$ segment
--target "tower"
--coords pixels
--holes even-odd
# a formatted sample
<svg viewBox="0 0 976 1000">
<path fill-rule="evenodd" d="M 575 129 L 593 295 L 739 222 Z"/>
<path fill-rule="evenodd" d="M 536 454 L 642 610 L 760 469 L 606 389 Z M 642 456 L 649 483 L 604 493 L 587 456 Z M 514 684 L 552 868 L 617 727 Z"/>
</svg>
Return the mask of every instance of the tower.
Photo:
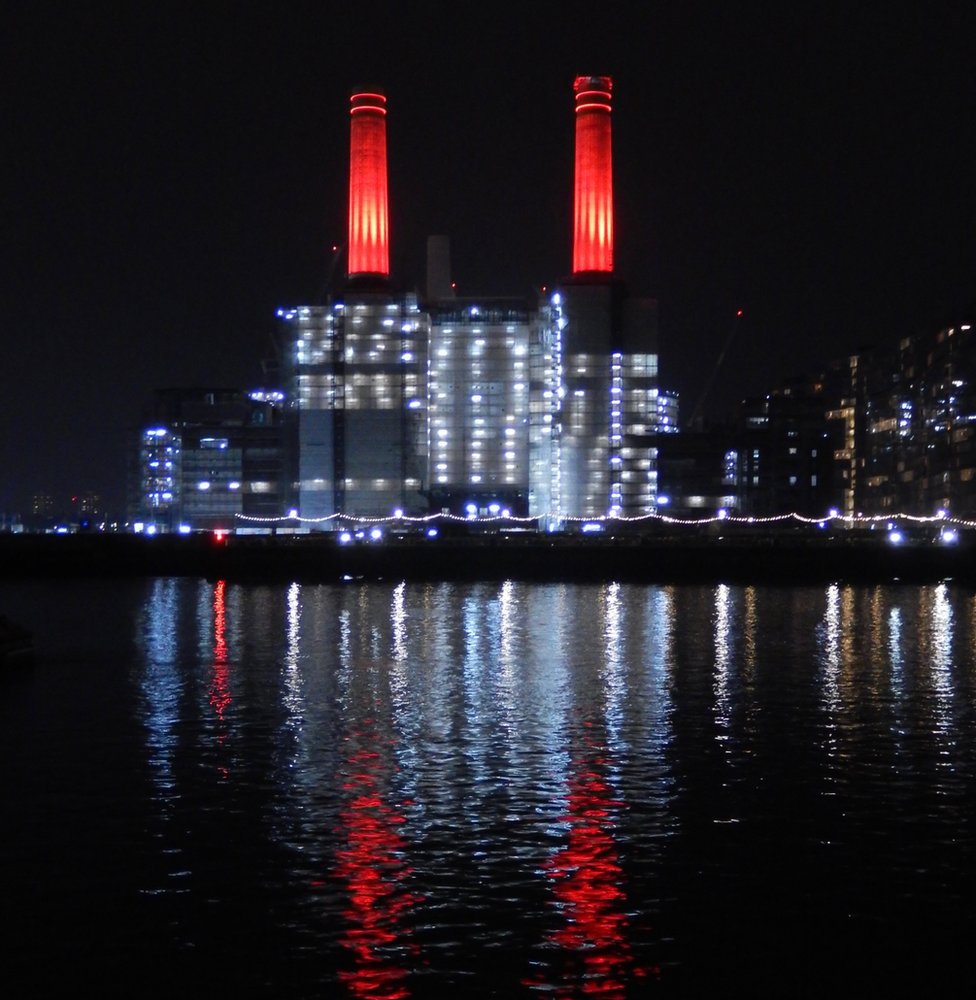
<svg viewBox="0 0 976 1000">
<path fill-rule="evenodd" d="M 556 518 L 594 518 L 644 514 L 656 509 L 655 456 L 647 438 L 657 428 L 657 302 L 633 298 L 613 271 L 613 190 L 611 137 L 611 78 L 607 76 L 577 76 L 573 83 L 575 125 L 574 226 L 572 272 L 560 287 L 558 334 L 552 339 L 559 352 L 558 410 L 553 419 L 551 493 Z"/>
<path fill-rule="evenodd" d="M 386 96 L 377 88 L 365 91 L 354 91 L 350 99 L 350 153 L 348 243 L 348 274 L 350 278 L 361 275 L 389 276 L 389 249 L 386 120 Z"/>
<path fill-rule="evenodd" d="M 611 137 L 611 78 L 604 76 L 579 76 L 574 81 L 575 103 L 575 157 L 573 273 L 598 272 L 609 274 L 613 272 L 613 205 Z"/>
</svg>

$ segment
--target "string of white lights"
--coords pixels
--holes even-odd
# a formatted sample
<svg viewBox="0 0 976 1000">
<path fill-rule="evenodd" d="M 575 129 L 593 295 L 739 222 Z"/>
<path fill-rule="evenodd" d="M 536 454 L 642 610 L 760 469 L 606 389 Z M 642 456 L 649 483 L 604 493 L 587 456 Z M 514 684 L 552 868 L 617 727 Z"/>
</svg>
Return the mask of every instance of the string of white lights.
<svg viewBox="0 0 976 1000">
<path fill-rule="evenodd" d="M 675 526 L 699 526 L 721 522 L 732 524 L 762 525 L 792 521 L 803 524 L 824 526 L 831 522 L 843 523 L 851 527 L 904 522 L 919 524 L 944 523 L 969 528 L 976 527 L 976 521 L 951 516 L 944 510 L 932 515 L 915 515 L 902 512 L 882 515 L 842 514 L 834 510 L 821 517 L 811 517 L 795 512 L 761 517 L 734 515 L 721 510 L 713 516 L 698 518 L 683 518 L 657 513 L 627 516 L 618 514 L 595 517 L 563 516 L 551 512 L 538 516 L 517 516 L 506 512 L 496 515 L 462 515 L 440 512 L 419 516 L 410 516 L 398 511 L 389 516 L 360 516 L 338 513 L 316 518 L 302 517 L 296 512 L 271 518 L 237 514 L 237 519 L 243 522 L 272 526 L 287 524 L 322 525 L 331 522 L 362 525 L 409 524 L 427 525 L 441 521 L 479 525 L 500 524 L 537 524 L 548 520 L 570 524 L 592 524 L 599 525 L 630 524 L 654 521 Z"/>
</svg>

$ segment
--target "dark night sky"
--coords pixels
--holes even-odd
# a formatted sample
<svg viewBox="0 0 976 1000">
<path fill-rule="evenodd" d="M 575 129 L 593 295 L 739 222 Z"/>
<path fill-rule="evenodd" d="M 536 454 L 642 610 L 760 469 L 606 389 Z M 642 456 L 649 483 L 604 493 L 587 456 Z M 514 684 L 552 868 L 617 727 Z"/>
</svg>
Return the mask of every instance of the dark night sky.
<svg viewBox="0 0 976 1000">
<path fill-rule="evenodd" d="M 613 75 L 617 270 L 634 292 L 660 299 L 662 382 L 680 390 L 685 417 L 698 399 L 740 308 L 746 313 L 708 410 L 719 417 L 739 398 L 872 344 L 886 344 L 951 321 L 976 299 L 976 185 L 974 157 L 976 16 L 963 4 L 374 3 L 186 4 L 23 3 L 6 16 L 0 63 L 4 110 L 0 511 L 24 510 L 32 492 L 98 490 L 120 511 L 125 447 L 155 386 L 259 384 L 277 306 L 314 301 L 324 284 L 331 245 L 345 237 L 349 90 L 357 84 L 376 82 L 387 90 L 393 276 L 409 287 L 422 282 L 426 235 L 450 235 L 455 279 L 462 294 L 517 294 L 564 277 L 570 265 L 573 131 L 572 80 L 579 72 Z"/>
</svg>

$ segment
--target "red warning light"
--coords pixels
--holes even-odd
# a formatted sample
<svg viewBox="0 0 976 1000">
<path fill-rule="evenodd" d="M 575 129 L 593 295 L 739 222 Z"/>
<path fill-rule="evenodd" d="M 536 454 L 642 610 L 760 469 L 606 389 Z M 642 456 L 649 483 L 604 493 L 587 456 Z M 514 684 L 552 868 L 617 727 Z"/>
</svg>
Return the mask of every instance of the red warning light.
<svg viewBox="0 0 976 1000">
<path fill-rule="evenodd" d="M 742 309 L 738 309 L 736 313 L 737 318 L 741 318 L 743 315 L 743 311 Z"/>
<path fill-rule="evenodd" d="M 228 532 L 223 529 L 216 529 L 214 532 L 214 538 L 217 543 L 221 543 L 225 542 Z"/>
</svg>

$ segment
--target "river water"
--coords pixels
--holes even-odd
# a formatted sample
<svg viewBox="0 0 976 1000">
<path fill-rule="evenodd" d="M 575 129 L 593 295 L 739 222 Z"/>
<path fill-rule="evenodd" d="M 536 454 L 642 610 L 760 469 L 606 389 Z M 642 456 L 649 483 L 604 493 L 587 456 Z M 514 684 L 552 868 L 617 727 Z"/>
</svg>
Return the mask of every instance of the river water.
<svg viewBox="0 0 976 1000">
<path fill-rule="evenodd" d="M 0 611 L 35 630 L 34 665 L 7 669 L 0 680 L 6 978 L 33 996 L 74 993 L 84 986 L 103 996 L 237 995 L 262 997 L 779 996 L 971 995 L 976 878 L 976 593 L 950 584 L 798 587 L 362 583 L 265 586 L 165 577 L 146 580 L 1 584 Z"/>
</svg>

